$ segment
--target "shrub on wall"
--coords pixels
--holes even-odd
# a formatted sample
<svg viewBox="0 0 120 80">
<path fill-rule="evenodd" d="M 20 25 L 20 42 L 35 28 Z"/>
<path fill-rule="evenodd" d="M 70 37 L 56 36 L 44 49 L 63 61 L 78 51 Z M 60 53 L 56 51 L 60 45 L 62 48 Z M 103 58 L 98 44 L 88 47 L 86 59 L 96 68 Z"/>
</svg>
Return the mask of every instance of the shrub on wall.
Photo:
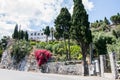
<svg viewBox="0 0 120 80">
<path fill-rule="evenodd" d="M 3 51 L 4 50 L 0 49 L 0 59 L 1 59 Z"/>
<path fill-rule="evenodd" d="M 16 63 L 17 63 L 22 60 L 25 56 L 29 54 L 32 48 L 32 47 L 29 42 L 23 41 L 19 41 L 15 42 L 16 43 L 12 46 L 12 50 L 11 55 L 13 58 L 13 60 L 14 58 Z"/>
</svg>

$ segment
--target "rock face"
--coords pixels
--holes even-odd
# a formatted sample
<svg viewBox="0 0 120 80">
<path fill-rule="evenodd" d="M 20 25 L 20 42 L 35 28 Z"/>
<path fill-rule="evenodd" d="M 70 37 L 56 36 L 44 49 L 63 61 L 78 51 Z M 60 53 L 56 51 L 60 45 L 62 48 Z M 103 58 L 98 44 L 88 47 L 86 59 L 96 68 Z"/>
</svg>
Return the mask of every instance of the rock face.
<svg viewBox="0 0 120 80">
<path fill-rule="evenodd" d="M 37 64 L 37 62 L 34 55 L 31 54 L 27 59 L 27 62 L 25 68 L 26 66 L 26 71 L 32 71 L 39 72 L 39 68 Z"/>
<path fill-rule="evenodd" d="M 4 69 L 18 70 L 21 71 L 39 71 L 39 68 L 38 67 L 35 59 L 33 55 L 30 59 L 28 56 L 27 56 L 18 63 L 15 63 L 15 60 L 11 57 L 10 52 L 9 50 L 5 50 L 3 53 L 1 60 L 0 67 Z"/>
</svg>

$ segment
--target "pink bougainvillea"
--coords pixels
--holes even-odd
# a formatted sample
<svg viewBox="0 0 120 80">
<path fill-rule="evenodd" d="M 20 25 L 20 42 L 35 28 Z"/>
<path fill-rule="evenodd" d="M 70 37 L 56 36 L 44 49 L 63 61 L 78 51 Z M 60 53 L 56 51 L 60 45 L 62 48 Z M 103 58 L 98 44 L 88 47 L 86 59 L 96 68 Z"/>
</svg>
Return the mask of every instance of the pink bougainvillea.
<svg viewBox="0 0 120 80">
<path fill-rule="evenodd" d="M 52 55 L 50 51 L 43 49 L 39 49 L 35 51 L 35 57 L 39 66 L 40 66 L 45 63 L 47 63 L 47 62 L 51 57 Z"/>
</svg>

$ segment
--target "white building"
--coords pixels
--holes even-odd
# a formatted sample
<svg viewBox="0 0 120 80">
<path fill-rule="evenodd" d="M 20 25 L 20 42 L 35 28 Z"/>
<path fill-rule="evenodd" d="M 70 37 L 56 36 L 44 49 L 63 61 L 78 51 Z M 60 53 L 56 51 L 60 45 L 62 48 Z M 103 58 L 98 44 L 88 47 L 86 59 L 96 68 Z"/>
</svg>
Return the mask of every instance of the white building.
<svg viewBox="0 0 120 80">
<path fill-rule="evenodd" d="M 46 36 L 43 31 L 30 31 L 29 33 L 28 31 L 29 39 L 30 40 L 43 41 L 46 41 Z M 52 40 L 52 34 L 50 34 L 49 38 L 48 36 L 48 41 L 51 40 Z M 55 39 L 54 36 L 53 39 Z"/>
</svg>

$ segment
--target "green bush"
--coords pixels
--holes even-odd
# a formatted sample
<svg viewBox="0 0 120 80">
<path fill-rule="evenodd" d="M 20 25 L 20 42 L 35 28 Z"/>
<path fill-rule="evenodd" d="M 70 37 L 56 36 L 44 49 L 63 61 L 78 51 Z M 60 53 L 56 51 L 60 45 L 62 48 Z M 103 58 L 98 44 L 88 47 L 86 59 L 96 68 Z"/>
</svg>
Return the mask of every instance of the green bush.
<svg viewBox="0 0 120 80">
<path fill-rule="evenodd" d="M 1 59 L 3 52 L 2 48 L 1 50 L 0 48 L 0 59 Z"/>
<path fill-rule="evenodd" d="M 82 58 L 81 49 L 78 45 L 75 45 L 70 47 L 71 58 L 76 60 L 80 60 Z"/>
<path fill-rule="evenodd" d="M 40 42 L 36 44 L 36 47 L 39 49 L 45 49 L 45 46 L 49 43 L 44 42 Z"/>
<path fill-rule="evenodd" d="M 16 61 L 16 63 L 17 63 L 23 59 L 27 54 L 28 56 L 30 52 L 32 48 L 32 47 L 30 43 L 25 41 L 19 41 L 15 42 L 16 43 L 12 46 L 12 50 L 11 55 Z"/>
<path fill-rule="evenodd" d="M 32 41 L 29 43 L 34 46 L 35 44 L 36 46 L 36 42 Z"/>
<path fill-rule="evenodd" d="M 59 41 L 51 41 L 48 43 L 53 45 L 59 43 Z"/>
<path fill-rule="evenodd" d="M 46 49 L 52 52 L 53 51 L 52 48 L 52 44 L 49 44 L 45 46 L 45 50 Z"/>
<path fill-rule="evenodd" d="M 115 52 L 117 56 L 116 56 L 119 61 L 120 59 L 120 39 L 116 40 L 116 43 L 112 44 L 108 44 L 107 47 L 108 52 Z"/>
<path fill-rule="evenodd" d="M 115 43 L 115 37 L 113 35 L 105 33 L 106 32 L 101 32 L 97 33 L 98 32 L 94 33 L 93 44 L 94 42 L 94 50 L 97 52 L 95 54 L 97 55 L 104 54 L 102 55 L 107 54 L 107 46 L 108 44 L 112 44 Z"/>
<path fill-rule="evenodd" d="M 113 30 L 112 34 L 113 32 L 113 34 L 116 38 L 120 38 L 120 25 L 116 25 L 118 26 Z"/>
<path fill-rule="evenodd" d="M 58 43 L 52 46 L 54 47 L 51 49 L 53 49 L 53 53 L 56 54 L 61 54 L 59 55 L 65 54 L 65 52 L 64 43 L 62 42 L 60 42 Z"/>
</svg>

